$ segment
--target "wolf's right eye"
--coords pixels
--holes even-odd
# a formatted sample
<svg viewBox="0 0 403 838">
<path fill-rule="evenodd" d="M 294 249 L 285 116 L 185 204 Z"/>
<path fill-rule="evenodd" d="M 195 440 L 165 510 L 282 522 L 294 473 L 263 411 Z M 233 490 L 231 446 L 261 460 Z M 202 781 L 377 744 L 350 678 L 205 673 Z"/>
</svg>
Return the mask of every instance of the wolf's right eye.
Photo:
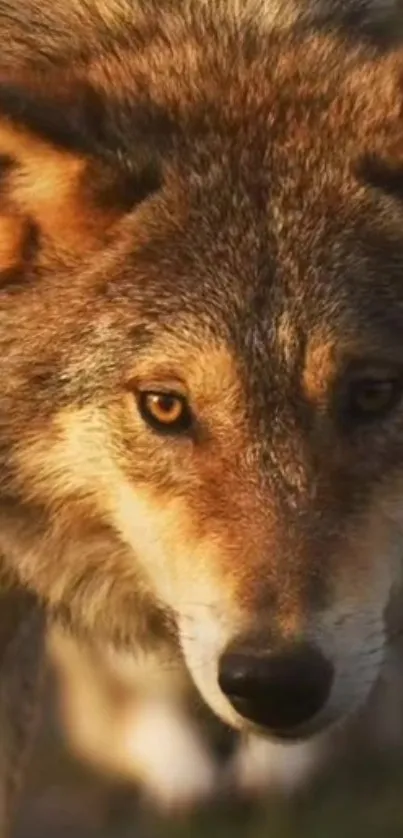
<svg viewBox="0 0 403 838">
<path fill-rule="evenodd" d="M 139 394 L 138 401 L 139 410 L 142 417 L 153 429 L 161 433 L 176 434 L 183 433 L 189 430 L 192 423 L 192 414 L 186 399 L 182 395 L 171 392 L 146 391 Z"/>
</svg>

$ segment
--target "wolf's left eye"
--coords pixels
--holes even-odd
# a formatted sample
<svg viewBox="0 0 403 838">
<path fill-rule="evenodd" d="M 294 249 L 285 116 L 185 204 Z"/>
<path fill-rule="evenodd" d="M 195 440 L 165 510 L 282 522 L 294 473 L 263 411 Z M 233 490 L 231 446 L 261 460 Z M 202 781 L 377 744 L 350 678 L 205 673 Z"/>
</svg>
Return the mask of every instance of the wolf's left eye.
<svg viewBox="0 0 403 838">
<path fill-rule="evenodd" d="M 147 391 L 140 393 L 138 400 L 139 410 L 142 417 L 153 429 L 162 433 L 182 433 L 188 430 L 192 423 L 192 415 L 187 401 L 183 396 L 176 393 Z"/>
<path fill-rule="evenodd" d="M 343 412 L 347 421 L 355 423 L 364 422 L 383 418 L 388 413 L 396 406 L 402 394 L 402 380 L 397 377 L 384 378 L 367 376 L 350 381 L 345 397 Z"/>
</svg>

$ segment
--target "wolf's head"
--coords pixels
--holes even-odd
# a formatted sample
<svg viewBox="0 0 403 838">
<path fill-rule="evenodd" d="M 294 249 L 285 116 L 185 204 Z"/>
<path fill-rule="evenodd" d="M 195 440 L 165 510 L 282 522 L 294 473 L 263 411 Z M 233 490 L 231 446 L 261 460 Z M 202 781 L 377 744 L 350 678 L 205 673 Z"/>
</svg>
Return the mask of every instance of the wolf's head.
<svg viewBox="0 0 403 838">
<path fill-rule="evenodd" d="M 281 738 L 305 737 L 344 715 L 365 698 L 378 673 L 385 647 L 384 613 L 397 572 L 403 525 L 403 129 L 399 55 L 379 60 L 326 38 L 261 35 L 253 25 L 215 25 L 207 15 L 140 27 L 136 50 L 119 45 L 65 73 L 1 81 L 0 349 L 1 355 L 0 445 L 0 543 L 7 565 L 60 616 L 87 631 L 117 642 L 148 642 L 166 632 L 176 638 L 194 680 L 210 706 L 229 723 L 266 730 Z"/>
</svg>

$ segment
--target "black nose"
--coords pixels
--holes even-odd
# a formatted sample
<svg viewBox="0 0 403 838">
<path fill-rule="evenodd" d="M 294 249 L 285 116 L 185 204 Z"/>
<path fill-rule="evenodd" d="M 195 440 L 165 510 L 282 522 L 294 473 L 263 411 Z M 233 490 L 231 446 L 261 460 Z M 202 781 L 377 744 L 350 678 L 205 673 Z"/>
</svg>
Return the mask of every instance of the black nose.
<svg viewBox="0 0 403 838">
<path fill-rule="evenodd" d="M 221 657 L 219 669 L 219 686 L 238 713 L 245 718 L 269 729 L 285 738 L 288 732 L 312 719 L 324 706 L 330 693 L 333 677 L 333 667 L 320 651 L 313 646 L 302 643 L 275 653 L 255 651 L 249 648 L 232 647 Z"/>
</svg>

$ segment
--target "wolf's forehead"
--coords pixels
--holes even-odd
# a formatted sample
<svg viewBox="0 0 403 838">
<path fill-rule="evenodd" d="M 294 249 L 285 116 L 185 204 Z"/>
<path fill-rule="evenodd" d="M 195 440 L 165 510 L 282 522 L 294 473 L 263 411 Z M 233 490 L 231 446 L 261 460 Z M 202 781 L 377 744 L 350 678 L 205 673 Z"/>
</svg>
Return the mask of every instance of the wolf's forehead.
<svg viewBox="0 0 403 838">
<path fill-rule="evenodd" d="M 263 391 L 269 383 L 282 380 L 283 384 L 300 370 L 303 363 L 306 339 L 296 319 L 286 309 L 277 313 L 269 307 L 265 312 L 251 311 L 246 308 L 242 311 L 223 309 L 216 305 L 212 310 L 204 309 L 178 313 L 177 316 L 146 330 L 144 340 L 140 339 L 134 359 L 135 374 L 145 379 L 162 378 L 182 379 L 192 392 L 214 397 L 225 391 L 248 394 L 254 381 L 254 388 Z M 140 327 L 139 336 L 144 331 Z"/>
<path fill-rule="evenodd" d="M 236 390 L 249 398 L 275 399 L 276 394 L 289 395 L 307 387 L 310 391 L 330 387 L 351 361 L 398 362 L 403 346 L 401 312 L 395 304 L 376 295 L 373 300 L 367 286 L 365 299 L 346 294 L 341 284 L 337 293 L 320 296 L 320 287 L 313 286 L 311 295 L 300 295 L 280 282 L 273 281 L 263 291 L 257 287 L 242 294 L 239 290 L 215 289 L 212 294 L 206 286 L 200 295 L 183 303 L 178 296 L 175 307 L 166 312 L 159 310 L 157 318 L 145 318 L 134 331 L 136 343 L 133 362 L 139 375 L 145 378 L 182 378 L 193 392 L 219 394 L 220 390 Z"/>
</svg>

